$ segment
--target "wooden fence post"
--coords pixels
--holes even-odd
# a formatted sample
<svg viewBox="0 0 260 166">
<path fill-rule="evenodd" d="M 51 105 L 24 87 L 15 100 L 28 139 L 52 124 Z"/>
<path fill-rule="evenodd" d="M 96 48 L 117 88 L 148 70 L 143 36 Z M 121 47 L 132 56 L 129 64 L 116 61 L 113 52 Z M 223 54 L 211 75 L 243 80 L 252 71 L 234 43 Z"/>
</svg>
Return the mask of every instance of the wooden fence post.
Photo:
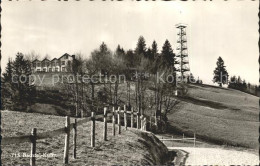
<svg viewBox="0 0 260 166">
<path fill-rule="evenodd" d="M 149 130 L 152 131 L 152 116 L 150 116 L 150 117 Z"/>
<path fill-rule="evenodd" d="M 140 119 L 139 115 L 140 115 L 137 111 L 137 129 L 141 128 L 140 127 Z"/>
<path fill-rule="evenodd" d="M 134 126 L 134 119 L 133 106 L 131 109 L 131 128 L 135 127 Z"/>
<path fill-rule="evenodd" d="M 173 137 L 172 135 L 172 148 L 174 146 Z"/>
<path fill-rule="evenodd" d="M 107 109 L 105 106 L 104 111 L 104 123 L 103 136 L 103 140 L 106 141 L 107 141 Z"/>
<path fill-rule="evenodd" d="M 196 134 L 194 132 L 194 148 L 196 145 Z"/>
<path fill-rule="evenodd" d="M 75 117 L 74 121 L 73 130 L 73 158 L 76 159 L 76 148 L 77 144 L 76 146 L 77 132 L 77 120 Z"/>
<path fill-rule="evenodd" d="M 30 166 L 35 166 L 36 164 L 36 160 L 35 156 L 36 152 L 36 141 L 37 137 L 36 139 L 37 135 L 37 129 L 35 128 L 33 128 L 31 134 L 31 155 L 30 162 Z"/>
<path fill-rule="evenodd" d="M 125 130 L 127 130 L 127 114 L 126 105 L 124 105 L 124 122 Z"/>
<path fill-rule="evenodd" d="M 155 129 L 157 132 L 158 128 L 158 125 L 157 116 L 154 116 L 154 123 Z"/>
<path fill-rule="evenodd" d="M 140 116 L 141 126 L 141 130 L 143 130 L 143 115 Z"/>
<path fill-rule="evenodd" d="M 64 156 L 64 164 L 68 164 L 69 160 L 69 146 L 70 130 L 70 117 L 68 116 L 66 116 L 65 130 L 66 134 L 65 139 Z"/>
<path fill-rule="evenodd" d="M 112 133 L 114 137 L 115 135 L 115 108 L 113 106 L 113 110 L 112 123 Z"/>
<path fill-rule="evenodd" d="M 95 112 L 91 112 L 91 147 L 95 147 Z"/>
<path fill-rule="evenodd" d="M 145 116 L 144 121 L 144 130 L 147 131 L 147 120 Z"/>
<path fill-rule="evenodd" d="M 117 110 L 118 116 L 118 134 L 121 134 L 121 127 L 120 114 L 120 107 L 118 107 L 118 112 Z"/>
</svg>

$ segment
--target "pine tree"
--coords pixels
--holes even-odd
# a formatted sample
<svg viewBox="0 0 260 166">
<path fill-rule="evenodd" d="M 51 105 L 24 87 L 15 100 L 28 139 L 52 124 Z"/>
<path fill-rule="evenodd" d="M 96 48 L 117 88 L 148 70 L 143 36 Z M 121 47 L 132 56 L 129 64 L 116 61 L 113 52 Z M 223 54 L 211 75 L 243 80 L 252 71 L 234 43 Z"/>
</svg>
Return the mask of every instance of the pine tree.
<svg viewBox="0 0 260 166">
<path fill-rule="evenodd" d="M 35 88 L 31 83 L 29 78 L 32 73 L 31 68 L 30 62 L 29 61 L 24 59 L 24 55 L 22 53 L 18 53 L 14 62 L 13 63 L 13 76 L 17 78 L 16 81 L 12 83 L 13 88 L 14 86 L 13 99 L 12 99 L 14 106 L 14 108 L 18 110 L 24 110 L 28 107 L 27 106 L 31 105 L 34 99 L 35 92 Z"/>
<path fill-rule="evenodd" d="M 95 64 L 92 64 L 96 67 L 97 71 L 102 73 L 103 74 L 108 74 L 108 69 L 109 69 L 111 65 L 112 53 L 105 43 L 103 41 L 102 43 L 99 48 L 99 49 L 94 50 L 91 54 L 91 58 L 93 63 Z"/>
<path fill-rule="evenodd" d="M 147 57 L 146 50 L 147 50 L 145 40 L 143 36 L 140 36 L 138 40 L 136 48 L 134 54 L 135 52 L 134 63 L 136 67 L 140 65 L 142 58 Z"/>
<path fill-rule="evenodd" d="M 13 95 L 12 80 L 13 68 L 11 59 L 9 57 L 8 63 L 2 78 L 1 83 L 1 106 L 2 108 L 0 109 L 12 109 L 12 93 Z"/>
<path fill-rule="evenodd" d="M 237 87 L 237 80 L 236 76 L 231 76 L 229 83 L 228 88 L 236 89 Z"/>
<path fill-rule="evenodd" d="M 153 41 L 151 50 L 150 47 L 147 51 L 148 57 L 151 62 L 154 62 L 157 57 L 158 59 L 158 50 L 156 41 Z"/>
<path fill-rule="evenodd" d="M 162 48 L 161 57 L 161 64 L 160 66 L 164 68 L 174 68 L 175 60 L 175 53 L 174 55 L 173 50 L 169 41 L 167 40 L 166 40 Z"/>
<path fill-rule="evenodd" d="M 119 46 L 121 45 L 118 45 L 118 46 L 115 53 L 116 54 L 116 58 L 125 58 L 125 53 L 124 49 Z"/>
<path fill-rule="evenodd" d="M 154 56 L 155 59 L 156 55 L 158 55 L 158 47 L 156 41 L 154 40 L 152 44 L 152 52 Z"/>
<path fill-rule="evenodd" d="M 141 55 L 145 56 L 146 50 L 146 45 L 145 40 L 143 36 L 140 36 L 137 43 L 137 48 L 136 46 L 135 52 L 137 55 Z"/>
<path fill-rule="evenodd" d="M 149 60 L 149 61 L 153 61 L 153 54 L 151 49 L 150 46 L 147 50 L 146 54 L 146 58 L 150 59 Z"/>
<path fill-rule="evenodd" d="M 135 66 L 134 62 L 135 64 L 135 59 L 134 61 L 135 56 L 133 51 L 132 50 L 128 50 L 126 53 L 125 62 L 127 67 L 129 68 L 133 68 Z"/>
<path fill-rule="evenodd" d="M 27 110 L 27 106 L 29 106 L 33 103 L 35 96 L 34 98 L 35 92 L 35 88 L 31 83 L 30 76 L 32 72 L 31 71 L 31 64 L 29 60 L 25 60 L 23 54 L 19 53 L 16 56 L 15 60 L 12 62 L 9 58 L 9 61 L 7 65 L 5 73 L 3 74 L 2 91 L 2 104 L 4 108 L 4 109 L 8 109 L 19 110 L 23 111 Z"/>
<path fill-rule="evenodd" d="M 218 83 L 221 88 L 222 86 L 222 84 L 227 84 L 228 82 L 228 73 L 226 69 L 226 65 L 225 67 L 224 62 L 222 58 L 220 57 L 219 57 L 216 64 L 217 64 L 217 66 L 214 71 L 214 75 L 213 82 L 216 83 L 216 82 Z"/>
<path fill-rule="evenodd" d="M 12 78 L 12 74 L 13 72 L 11 59 L 9 58 L 6 69 L 6 71 L 7 72 L 3 73 L 3 81 L 6 82 L 11 82 Z"/>
<path fill-rule="evenodd" d="M 236 86 L 238 90 L 241 90 L 242 88 L 242 82 L 243 84 L 241 77 L 239 75 L 237 81 L 237 86 Z"/>
</svg>

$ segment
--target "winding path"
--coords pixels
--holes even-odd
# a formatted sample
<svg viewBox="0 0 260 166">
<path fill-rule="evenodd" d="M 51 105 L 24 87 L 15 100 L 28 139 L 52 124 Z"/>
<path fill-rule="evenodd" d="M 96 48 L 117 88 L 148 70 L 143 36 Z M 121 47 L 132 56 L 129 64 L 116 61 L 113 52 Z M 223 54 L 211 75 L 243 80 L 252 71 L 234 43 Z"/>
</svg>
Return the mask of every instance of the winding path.
<svg viewBox="0 0 260 166">
<path fill-rule="evenodd" d="M 177 147 L 171 148 L 173 147 L 168 147 L 168 149 L 179 149 L 187 153 L 187 159 L 186 157 L 185 165 L 258 165 L 259 163 L 259 157 L 256 155 L 248 152 L 242 151 L 232 150 L 217 148 L 203 148 L 183 147 Z"/>
</svg>

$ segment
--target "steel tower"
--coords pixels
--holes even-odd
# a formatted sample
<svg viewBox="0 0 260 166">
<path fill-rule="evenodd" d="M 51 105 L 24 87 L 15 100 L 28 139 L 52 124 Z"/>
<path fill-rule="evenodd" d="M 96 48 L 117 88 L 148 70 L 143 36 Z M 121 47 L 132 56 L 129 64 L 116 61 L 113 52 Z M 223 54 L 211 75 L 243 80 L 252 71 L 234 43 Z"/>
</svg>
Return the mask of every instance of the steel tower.
<svg viewBox="0 0 260 166">
<path fill-rule="evenodd" d="M 178 76 L 184 79 L 188 77 L 190 69 L 189 64 L 188 55 L 187 40 L 186 31 L 187 25 L 183 24 L 176 24 L 176 28 L 178 29 L 177 37 L 178 35 L 177 44 L 177 49 L 176 49 L 178 52 L 176 56 L 177 58 L 177 64 L 179 64 L 179 68 L 177 68 Z"/>
</svg>

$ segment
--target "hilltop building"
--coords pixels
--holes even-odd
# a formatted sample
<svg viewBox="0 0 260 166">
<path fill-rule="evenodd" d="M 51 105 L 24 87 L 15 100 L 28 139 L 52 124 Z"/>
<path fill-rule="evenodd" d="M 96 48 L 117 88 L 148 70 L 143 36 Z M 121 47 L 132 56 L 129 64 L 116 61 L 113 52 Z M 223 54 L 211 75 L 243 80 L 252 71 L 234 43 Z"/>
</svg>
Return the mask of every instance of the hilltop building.
<svg viewBox="0 0 260 166">
<path fill-rule="evenodd" d="M 32 62 L 32 71 L 33 73 L 40 72 L 68 72 L 68 67 L 71 66 L 73 60 L 75 60 L 75 55 L 70 55 L 66 53 L 59 58 L 55 58 L 51 60 L 50 60 L 46 58 L 41 61 L 37 59 Z"/>
</svg>

